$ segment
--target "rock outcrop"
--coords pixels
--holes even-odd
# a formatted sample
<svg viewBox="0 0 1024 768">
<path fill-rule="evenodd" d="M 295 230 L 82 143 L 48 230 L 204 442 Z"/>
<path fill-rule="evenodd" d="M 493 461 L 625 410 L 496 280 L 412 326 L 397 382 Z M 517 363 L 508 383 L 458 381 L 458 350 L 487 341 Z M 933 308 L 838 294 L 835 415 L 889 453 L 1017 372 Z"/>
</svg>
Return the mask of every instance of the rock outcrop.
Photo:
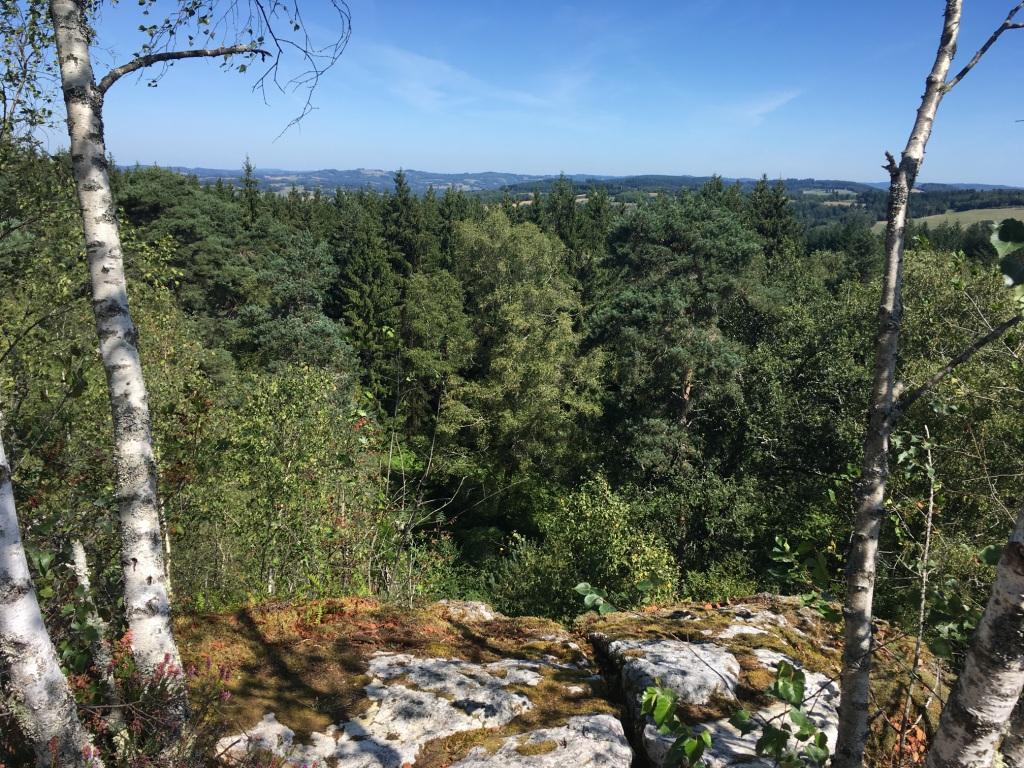
<svg viewBox="0 0 1024 768">
<path fill-rule="evenodd" d="M 276 712 L 265 713 L 260 721 L 219 741 L 218 750 L 229 763 L 256 752 L 275 755 L 295 766 L 332 766 L 336 768 L 400 768 L 404 766 L 455 765 L 470 768 L 494 766 L 601 768 L 629 768 L 633 755 L 613 705 L 599 695 L 600 679 L 587 656 L 569 634 L 551 622 L 509 619 L 482 604 L 444 602 L 422 617 L 421 631 L 429 635 L 444 633 L 468 642 L 450 642 L 447 655 L 426 656 L 416 652 L 374 651 L 363 658 L 362 693 L 358 715 L 299 736 Z"/>
<path fill-rule="evenodd" d="M 453 765 L 452 768 L 562 768 L 630 766 L 633 754 L 625 738 L 621 722 L 611 714 L 573 717 L 565 726 L 533 731 L 521 736 L 510 737 L 493 753 L 481 747 L 474 748 L 466 758 Z"/>
<path fill-rule="evenodd" d="M 627 768 L 660 766 L 671 743 L 640 710 L 644 690 L 652 684 L 671 689 L 678 696 L 680 718 L 695 730 L 707 728 L 713 741 L 703 757 L 712 768 L 769 766 L 773 763 L 755 753 L 757 733 L 743 735 L 728 720 L 741 707 L 759 721 L 783 725 L 791 719 L 788 704 L 768 694 L 781 662 L 802 670 L 805 681 L 803 711 L 834 746 L 838 704 L 839 628 L 796 600 L 763 596 L 733 606 L 698 606 L 581 617 L 572 633 L 555 622 L 527 617 L 507 618 L 484 604 L 448 600 L 416 611 L 351 599 L 186 619 L 178 629 L 191 662 L 232 666 L 230 714 L 239 727 L 218 745 L 227 762 L 255 751 L 278 756 L 293 766 L 344 768 Z M 905 708 L 905 674 L 901 661 L 911 642 L 880 625 L 874 699 L 889 713 L 878 722 L 896 721 Z M 931 729 L 935 660 L 927 657 L 912 715 L 925 731 Z M 876 755 L 891 749 L 891 726 L 872 741 Z"/>
<path fill-rule="evenodd" d="M 664 611 L 641 616 L 617 614 L 581 622 L 613 675 L 625 702 L 631 727 L 651 764 L 661 765 L 674 739 L 659 734 L 651 718 L 641 713 L 641 701 L 646 688 L 655 684 L 673 691 L 695 727 L 709 730 L 712 741 L 703 758 L 713 768 L 737 765 L 769 768 L 773 761 L 756 756 L 756 735 L 744 735 L 728 721 L 730 714 L 743 707 L 759 722 L 786 723 L 789 706 L 765 695 L 781 660 L 804 671 L 806 682 L 804 710 L 819 729 L 825 733 L 830 749 L 835 745 L 839 695 L 835 674 L 838 670 L 838 656 L 822 636 L 822 620 L 798 613 L 794 604 L 772 600 L 772 606 L 745 604 L 704 610 Z M 815 641 L 809 633 L 820 636 Z"/>
</svg>

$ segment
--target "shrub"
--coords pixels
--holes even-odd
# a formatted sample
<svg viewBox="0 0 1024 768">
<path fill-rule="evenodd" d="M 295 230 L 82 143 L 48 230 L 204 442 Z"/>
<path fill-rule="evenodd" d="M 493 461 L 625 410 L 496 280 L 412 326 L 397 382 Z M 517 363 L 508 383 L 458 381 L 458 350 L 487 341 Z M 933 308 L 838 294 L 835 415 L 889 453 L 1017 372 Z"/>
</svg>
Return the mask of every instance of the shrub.
<svg viewBox="0 0 1024 768">
<path fill-rule="evenodd" d="M 597 478 L 587 482 L 537 519 L 543 539 L 532 541 L 518 535 L 513 538 L 509 557 L 499 563 L 495 570 L 493 590 L 496 607 L 510 614 L 536 614 L 565 619 L 582 611 L 583 605 L 573 588 L 585 580 L 608 592 L 620 608 L 637 605 L 644 596 L 636 586 L 646 579 L 663 580 L 666 584 L 647 596 L 653 600 L 669 599 L 675 592 L 676 573 L 673 556 L 663 539 L 642 528 L 634 502 L 611 490 L 605 478 Z"/>
<path fill-rule="evenodd" d="M 964 232 L 963 246 L 964 252 L 968 258 L 987 264 L 994 264 L 999 260 L 998 252 L 991 240 L 993 229 L 992 223 L 985 221 L 970 225 Z"/>
<path fill-rule="evenodd" d="M 1015 243 L 1024 243 L 1024 222 L 1014 218 L 1008 218 L 1003 220 L 999 226 L 998 233 L 999 238 L 1002 242 Z"/>
<path fill-rule="evenodd" d="M 683 597 L 690 600 L 708 602 L 723 602 L 731 598 L 750 596 L 758 591 L 758 585 L 753 575 L 748 555 L 741 552 L 731 552 L 720 561 L 713 563 L 705 570 L 687 572 L 679 588 Z"/>
</svg>

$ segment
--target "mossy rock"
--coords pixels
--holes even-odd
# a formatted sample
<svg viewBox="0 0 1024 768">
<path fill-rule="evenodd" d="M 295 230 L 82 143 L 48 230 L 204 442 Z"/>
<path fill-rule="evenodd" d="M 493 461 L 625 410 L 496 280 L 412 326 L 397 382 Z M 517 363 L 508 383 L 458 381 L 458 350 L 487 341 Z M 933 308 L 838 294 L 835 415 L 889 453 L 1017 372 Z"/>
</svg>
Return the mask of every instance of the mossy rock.
<svg viewBox="0 0 1024 768">
<path fill-rule="evenodd" d="M 510 737 L 522 736 L 529 749 L 540 749 L 531 733 L 566 727 L 576 718 L 618 714 L 578 638 L 553 621 L 529 617 L 512 618 L 452 602 L 407 610 L 359 598 L 253 608 L 229 614 L 182 617 L 175 622 L 185 660 L 200 669 L 228 669 L 228 734 L 251 733 L 239 748 L 265 749 L 293 756 L 297 764 L 323 758 L 342 768 L 351 754 L 366 762 L 368 753 L 383 766 L 395 761 L 430 768 L 452 765 L 478 746 L 498 753 Z M 598 741 L 597 747 L 613 749 L 614 745 Z"/>
<path fill-rule="evenodd" d="M 647 734 L 647 724 L 639 714 L 639 697 L 658 671 L 674 682 L 678 693 L 682 694 L 677 714 L 686 722 L 709 729 L 730 747 L 717 763 L 723 765 L 747 761 L 753 756 L 739 748 L 738 732 L 733 733 L 724 721 L 736 710 L 763 711 L 780 703 L 767 693 L 775 678 L 775 665 L 781 657 L 802 668 L 808 681 L 820 687 L 823 704 L 816 716 L 833 743 L 842 645 L 842 623 L 829 621 L 796 598 L 761 595 L 728 605 L 684 604 L 632 613 L 589 614 L 577 620 L 576 629 L 588 637 L 605 667 L 610 671 L 635 721 L 634 729 Z M 897 634 L 881 621 L 875 630 L 878 644 L 872 681 L 873 702 L 885 716 L 874 718 L 868 756 L 891 756 L 897 744 L 910 681 L 908 671 L 914 640 Z M 922 650 L 922 663 L 909 708 L 909 723 L 918 725 L 923 736 L 929 736 L 937 723 L 939 699 L 931 694 L 940 662 Z M 689 648 L 713 649 L 738 663 L 739 672 L 712 695 L 703 700 L 696 680 L 708 665 L 695 665 L 688 679 L 686 671 Z M 678 651 L 674 674 L 656 663 L 644 664 L 645 653 L 660 653 L 662 663 Z M 664 750 L 663 740 L 655 745 L 644 739 L 655 764 Z"/>
</svg>

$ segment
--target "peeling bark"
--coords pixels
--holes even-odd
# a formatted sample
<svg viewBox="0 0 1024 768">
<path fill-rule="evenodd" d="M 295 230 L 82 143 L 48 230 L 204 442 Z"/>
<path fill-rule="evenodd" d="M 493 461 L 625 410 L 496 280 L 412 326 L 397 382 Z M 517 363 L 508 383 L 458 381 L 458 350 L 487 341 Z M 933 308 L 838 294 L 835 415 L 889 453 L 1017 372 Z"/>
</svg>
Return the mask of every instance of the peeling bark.
<svg viewBox="0 0 1024 768">
<path fill-rule="evenodd" d="M 95 754 L 90 738 L 79 720 L 74 699 L 60 666 L 56 651 L 44 625 L 19 531 L 9 467 L 0 438 L 0 659 L 9 678 L 16 719 L 23 734 L 32 745 L 38 768 L 77 768 L 87 766 L 102 768 L 102 763 Z"/>
<path fill-rule="evenodd" d="M 101 356 L 107 379 L 114 434 L 115 484 L 121 528 L 125 607 L 134 658 L 146 674 L 181 672 L 180 656 L 172 635 L 162 544 L 156 471 L 151 434 L 148 400 L 137 344 L 137 333 L 129 309 L 121 245 L 108 172 L 102 119 L 103 95 L 95 84 L 89 50 L 90 31 L 85 18 L 85 0 L 50 0 L 50 12 L 55 34 L 62 87 L 66 108 L 74 178 L 82 218 L 91 279 L 92 301 Z"/>
<path fill-rule="evenodd" d="M 886 487 L 889 475 L 889 448 L 895 393 L 895 374 L 903 310 L 902 297 L 903 262 L 909 199 L 921 165 L 939 104 L 946 91 L 945 81 L 955 54 L 963 0 L 947 0 L 941 39 L 912 131 L 898 165 L 889 154 L 887 169 L 891 173 L 886 235 L 886 260 L 878 322 L 869 423 L 864 442 L 860 476 L 856 490 L 856 516 L 848 552 L 844 608 L 845 628 L 839 731 L 833 766 L 837 768 L 860 768 L 868 735 L 869 692 L 872 640 L 873 599 L 879 533 L 885 514 Z"/>
<path fill-rule="evenodd" d="M 995 748 L 1003 728 L 1017 704 L 1024 686 L 1024 510 L 1018 517 L 1015 529 L 997 567 L 996 580 L 984 612 L 972 640 L 964 666 L 954 689 L 943 710 L 938 729 L 925 762 L 925 768 L 989 768 L 993 762 Z"/>
</svg>

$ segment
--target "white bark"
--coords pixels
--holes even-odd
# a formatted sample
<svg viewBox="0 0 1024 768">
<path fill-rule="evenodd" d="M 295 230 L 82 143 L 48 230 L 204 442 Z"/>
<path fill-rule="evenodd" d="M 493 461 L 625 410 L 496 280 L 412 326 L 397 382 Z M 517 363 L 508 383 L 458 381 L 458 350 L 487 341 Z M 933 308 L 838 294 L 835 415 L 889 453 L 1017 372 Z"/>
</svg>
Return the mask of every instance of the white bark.
<svg viewBox="0 0 1024 768">
<path fill-rule="evenodd" d="M 123 704 L 116 687 L 113 675 L 113 655 L 109 640 L 110 632 L 109 627 L 100 615 L 91 594 L 91 578 L 85 550 L 80 540 L 76 539 L 72 542 L 72 568 L 79 585 L 85 593 L 84 599 L 89 603 L 89 610 L 86 620 L 88 625 L 96 631 L 97 639 L 92 643 L 93 664 L 101 678 L 106 690 L 107 703 L 111 708 L 104 719 L 112 732 L 118 732 L 124 728 L 124 721 L 120 708 Z"/>
<path fill-rule="evenodd" d="M 886 256 L 881 305 L 879 309 L 869 426 L 864 441 L 861 474 L 856 491 L 857 511 L 848 554 L 844 608 L 845 628 L 839 732 L 833 766 L 837 768 L 860 768 L 868 733 L 869 690 L 872 640 L 873 597 L 879 534 L 885 511 L 886 486 L 889 475 L 889 441 L 893 423 L 895 378 L 899 338 L 903 311 L 902 298 L 903 261 L 909 198 L 920 168 L 938 107 L 945 92 L 945 82 L 955 53 L 963 0 L 947 0 L 941 39 L 914 125 L 899 164 L 889 156 L 890 185 L 886 237 Z"/>
<path fill-rule="evenodd" d="M 1000 748 L 1003 764 L 1006 768 L 1024 768 L 1024 701 L 1019 699 L 1010 718 L 1009 727 L 1004 737 Z"/>
<path fill-rule="evenodd" d="M 988 768 L 992 765 L 997 741 L 1024 688 L 1024 510 L 1018 517 L 1015 529 L 997 567 L 996 581 L 978 627 L 973 637 L 964 666 L 954 689 L 943 710 L 938 729 L 925 762 L 925 768 Z"/>
<path fill-rule="evenodd" d="M 103 766 L 98 757 L 94 757 L 90 738 L 78 718 L 74 699 L 61 669 L 56 651 L 44 625 L 19 531 L 9 467 L 0 438 L 0 659 L 7 673 L 14 703 L 14 712 L 22 732 L 32 746 L 38 767 Z"/>
<path fill-rule="evenodd" d="M 102 118 L 103 96 L 95 85 L 89 50 L 90 33 L 84 13 L 85 0 L 50 0 L 50 12 L 54 27 L 62 86 L 66 107 L 74 177 L 81 212 L 91 278 L 92 300 L 101 356 L 107 378 L 114 433 L 115 484 L 121 525 L 125 607 L 134 657 L 139 667 L 150 675 L 159 669 L 181 670 L 180 656 L 172 635 L 162 546 L 155 462 L 153 451 L 147 393 L 137 346 L 137 333 L 129 311 L 121 244 L 107 167 Z"/>
</svg>

